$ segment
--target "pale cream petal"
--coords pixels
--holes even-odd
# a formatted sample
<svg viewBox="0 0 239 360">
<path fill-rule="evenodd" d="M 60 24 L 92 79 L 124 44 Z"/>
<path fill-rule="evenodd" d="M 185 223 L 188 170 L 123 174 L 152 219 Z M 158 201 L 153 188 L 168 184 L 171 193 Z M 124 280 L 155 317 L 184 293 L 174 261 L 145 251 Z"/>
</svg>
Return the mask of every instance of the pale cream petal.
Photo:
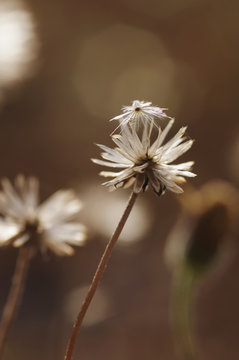
<svg viewBox="0 0 239 360">
<path fill-rule="evenodd" d="M 134 176 L 134 171 L 131 169 L 127 169 L 123 171 L 122 172 L 122 173 L 114 179 L 106 182 L 102 184 L 105 185 L 109 186 L 113 185 L 117 185 L 116 184 L 121 182 L 133 176 Z"/>
<path fill-rule="evenodd" d="M 169 149 L 165 152 L 163 153 L 161 157 L 161 161 L 165 163 L 172 162 L 183 154 L 190 149 L 194 141 L 195 140 L 190 140 L 185 142 L 173 149 Z"/>
<path fill-rule="evenodd" d="M 3 178 L 1 184 L 2 182 L 3 191 L 6 197 L 6 200 L 8 204 L 8 207 L 11 208 L 12 213 L 17 217 L 21 217 L 25 215 L 26 211 L 26 206 L 25 208 L 24 204 L 18 195 L 8 179 L 7 178 Z"/>
<path fill-rule="evenodd" d="M 133 163 L 127 159 L 120 154 L 119 153 L 116 149 L 113 155 L 108 153 L 101 153 L 102 158 L 108 161 L 117 163 L 126 164 Z"/>
<path fill-rule="evenodd" d="M 101 176 L 108 177 L 116 177 L 122 174 L 122 171 L 118 172 L 101 171 L 100 174 Z"/>
<path fill-rule="evenodd" d="M 129 165 L 118 163 L 113 163 L 102 160 L 96 159 L 91 159 L 93 163 L 95 163 L 99 165 L 110 167 L 117 168 L 124 168 L 128 166 Z"/>
<path fill-rule="evenodd" d="M 112 149 L 106 146 L 99 144 L 96 145 L 101 148 L 104 152 L 109 154 L 113 157 L 117 157 L 118 156 L 118 152 L 117 154 L 115 149 Z M 116 160 L 117 162 L 117 159 Z"/>
<path fill-rule="evenodd" d="M 149 122 L 146 122 L 143 127 L 142 138 L 141 143 L 142 141 L 142 147 L 145 149 L 147 149 L 149 144 L 150 144 L 149 127 Z M 160 127 L 159 130 L 160 131 L 161 131 Z"/>
<path fill-rule="evenodd" d="M 128 159 L 133 162 L 137 159 L 136 149 L 132 147 L 129 141 L 127 136 L 125 136 L 124 140 L 128 139 L 126 140 L 128 141 L 121 141 L 121 140 L 120 136 L 113 136 L 112 139 L 118 147 L 115 150 L 119 153 L 125 158 Z"/>
<path fill-rule="evenodd" d="M 28 240 L 29 242 L 30 236 L 30 235 L 26 233 L 27 234 L 24 234 L 18 238 L 13 242 L 13 246 L 16 247 L 20 247 L 26 243 Z"/>
<path fill-rule="evenodd" d="M 171 119 L 167 125 L 162 132 L 161 136 L 160 137 L 160 141 L 158 142 L 158 146 L 159 148 L 162 144 L 167 135 L 171 128 L 174 122 L 174 119 Z"/>
<path fill-rule="evenodd" d="M 8 220 L 2 219 L 0 219 L 0 246 L 5 245 L 11 241 L 11 239 L 15 237 L 21 232 L 22 228 L 20 225 L 14 222 Z"/>
<path fill-rule="evenodd" d="M 24 175 L 20 174 L 16 176 L 15 183 L 15 187 L 18 192 L 18 195 L 25 206 L 27 212 L 27 208 L 31 208 L 34 209 L 37 207 L 38 203 L 39 187 L 39 183 L 38 179 L 34 177 L 29 177 L 27 180 Z"/>
<path fill-rule="evenodd" d="M 190 170 L 194 164 L 194 161 L 189 161 L 187 162 L 186 162 L 178 164 L 172 165 L 179 170 Z"/>
<path fill-rule="evenodd" d="M 134 183 L 136 179 L 135 177 L 132 177 L 128 179 L 124 184 L 124 188 L 126 189 L 132 186 Z"/>
<path fill-rule="evenodd" d="M 71 223 L 63 223 L 51 228 L 46 232 L 46 236 L 45 240 L 47 243 L 47 239 L 52 239 L 49 241 L 53 242 L 53 241 L 57 244 L 62 243 L 66 243 L 79 246 L 84 244 L 86 239 L 86 230 L 84 226 L 82 224 L 74 222 L 69 222 Z"/>
<path fill-rule="evenodd" d="M 37 178 L 33 177 L 29 177 L 27 183 L 27 190 L 24 197 L 24 201 L 30 208 L 34 209 L 38 206 L 39 198 L 39 182 Z"/>
<path fill-rule="evenodd" d="M 148 167 L 149 163 L 147 162 L 145 162 L 145 163 L 141 165 L 135 166 L 133 168 L 134 171 L 140 173 L 144 172 L 144 170 Z"/>
<path fill-rule="evenodd" d="M 82 207 L 82 203 L 76 195 L 73 190 L 60 190 L 55 193 L 39 206 L 38 210 L 38 214 L 40 221 L 43 225 L 44 228 L 48 228 L 55 225 L 73 218 L 78 214 Z"/>
<path fill-rule="evenodd" d="M 134 191 L 135 193 L 139 193 L 141 192 L 146 180 L 146 175 L 144 174 L 138 174 L 136 177 L 136 179 L 134 185 Z"/>
<path fill-rule="evenodd" d="M 148 151 L 148 155 L 149 157 L 153 157 L 155 155 L 156 151 L 159 147 L 160 141 L 161 143 L 162 131 L 160 127 L 158 130 L 158 135 L 156 139 L 149 149 Z"/>
<path fill-rule="evenodd" d="M 117 116 L 116 116 L 113 118 L 108 121 L 118 120 L 121 120 L 125 118 L 126 116 L 130 115 L 131 111 L 129 110 L 127 110 L 123 113 L 125 114 L 121 114 Z"/>
<path fill-rule="evenodd" d="M 153 188 L 154 191 L 158 194 L 160 191 L 162 186 L 161 185 L 161 181 L 155 176 L 154 175 L 154 174 L 149 173 L 148 175 L 150 183 Z"/>
<path fill-rule="evenodd" d="M 59 243 L 60 242 L 56 242 L 54 238 L 53 239 L 49 237 L 45 236 L 44 243 L 44 247 L 50 250 L 59 256 L 70 256 L 74 254 L 74 249 L 69 245 L 63 242 Z"/>
</svg>

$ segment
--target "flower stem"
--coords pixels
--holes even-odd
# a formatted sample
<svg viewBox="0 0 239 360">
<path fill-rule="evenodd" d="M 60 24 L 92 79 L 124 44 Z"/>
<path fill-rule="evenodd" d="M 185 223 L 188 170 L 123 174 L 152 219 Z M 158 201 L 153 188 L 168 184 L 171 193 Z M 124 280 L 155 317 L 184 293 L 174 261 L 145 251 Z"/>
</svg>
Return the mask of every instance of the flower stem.
<svg viewBox="0 0 239 360">
<path fill-rule="evenodd" d="M 32 252 L 32 248 L 28 245 L 20 248 L 19 251 L 14 273 L 12 278 L 12 282 L 10 290 L 3 312 L 0 324 L 0 360 L 3 355 L 4 347 L 6 343 L 7 336 L 15 316 L 20 303 L 25 281 L 29 263 L 31 258 Z"/>
<path fill-rule="evenodd" d="M 176 269 L 176 272 L 174 280 L 174 286 L 172 296 L 172 314 L 175 336 L 176 344 L 183 360 L 196 360 L 197 358 L 195 348 L 195 344 L 193 336 L 192 325 L 191 306 L 193 291 L 195 283 L 195 279 L 196 275 L 194 271 L 190 267 L 185 264 L 183 264 L 181 269 Z"/>
<path fill-rule="evenodd" d="M 117 241 L 122 231 L 130 213 L 132 209 L 138 194 L 132 192 L 127 205 L 123 214 L 116 228 L 116 229 L 108 243 L 102 256 L 94 276 L 85 299 L 82 305 L 79 313 L 75 323 L 73 329 L 67 348 L 64 360 L 71 360 L 77 336 L 85 315 L 95 293 L 99 283 L 102 277 L 112 252 L 113 248 Z"/>
</svg>

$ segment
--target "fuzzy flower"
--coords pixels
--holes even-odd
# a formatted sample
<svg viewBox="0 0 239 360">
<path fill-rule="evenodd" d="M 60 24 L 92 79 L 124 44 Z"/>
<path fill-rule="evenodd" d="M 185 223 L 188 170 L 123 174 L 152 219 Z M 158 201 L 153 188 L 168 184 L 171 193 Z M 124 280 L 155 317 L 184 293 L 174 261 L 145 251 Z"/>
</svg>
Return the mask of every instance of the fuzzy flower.
<svg viewBox="0 0 239 360">
<path fill-rule="evenodd" d="M 170 190 L 176 193 L 183 193 L 182 189 L 178 184 L 186 182 L 185 177 L 192 177 L 196 176 L 194 173 L 190 172 L 193 162 L 191 161 L 175 165 L 176 164 L 169 164 L 179 157 L 192 147 L 193 140 L 186 140 L 185 133 L 187 127 L 182 127 L 173 138 L 163 145 L 163 142 L 175 120 L 171 119 L 163 131 L 159 127 L 157 130 L 157 136 L 155 140 L 151 142 L 151 132 L 147 124 L 144 125 L 141 138 L 137 133 L 135 127 L 131 127 L 126 124 L 120 135 L 113 135 L 112 138 L 117 147 L 113 149 L 103 145 L 97 145 L 104 151 L 101 155 L 104 160 L 92 159 L 93 163 L 109 167 L 123 169 L 116 172 L 102 171 L 100 175 L 113 178 L 102 185 L 109 186 L 111 190 L 122 187 L 126 188 L 134 184 L 134 192 L 138 193 L 142 190 L 144 191 L 149 183 L 155 192 L 159 195 L 166 189 Z"/>
<path fill-rule="evenodd" d="M 50 250 L 59 255 L 71 255 L 75 252 L 70 245 L 74 245 L 78 246 L 83 244 L 85 239 L 85 229 L 83 225 L 74 220 L 77 216 L 82 206 L 81 202 L 72 190 L 60 190 L 55 193 L 39 206 L 39 181 L 34 177 L 25 178 L 23 175 L 18 175 L 15 180 L 14 187 L 7 178 L 2 180 L 2 191 L 0 191 L 0 246 L 11 244 L 18 247 L 30 242 L 42 251 Z"/>
<path fill-rule="evenodd" d="M 122 109 L 123 113 L 111 119 L 110 121 L 114 120 L 118 120 L 120 121 L 120 125 L 118 126 L 124 127 L 127 123 L 135 124 L 137 125 L 140 121 L 144 124 L 146 122 L 150 123 L 154 118 L 168 118 L 168 117 L 164 112 L 164 110 L 168 110 L 165 108 L 161 108 L 157 106 L 152 106 L 152 102 L 145 102 L 137 100 L 134 100 L 131 106 L 124 106 Z"/>
</svg>

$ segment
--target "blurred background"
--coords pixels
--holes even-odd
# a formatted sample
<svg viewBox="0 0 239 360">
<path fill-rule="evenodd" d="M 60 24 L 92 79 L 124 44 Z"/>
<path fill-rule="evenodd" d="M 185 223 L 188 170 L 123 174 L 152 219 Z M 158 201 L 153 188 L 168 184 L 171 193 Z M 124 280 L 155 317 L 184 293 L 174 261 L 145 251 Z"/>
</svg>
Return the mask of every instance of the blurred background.
<svg viewBox="0 0 239 360">
<path fill-rule="evenodd" d="M 238 17 L 239 1 L 213 0 L 121 0 L 117 1 L 99 0 L 64 1 L 0 0 L 0 148 L 1 158 L 0 175 L 12 179 L 20 172 L 38 176 L 41 182 L 41 194 L 42 200 L 59 188 L 74 187 L 84 201 L 82 220 L 88 227 L 89 240 L 83 248 L 76 249 L 75 256 L 68 258 L 51 257 L 45 261 L 39 256 L 33 259 L 18 317 L 11 331 L 5 355 L 5 359 L 44 360 L 63 359 L 72 324 L 106 243 L 120 216 L 129 195 L 128 189 L 110 193 L 100 185 L 102 181 L 98 175 L 100 167 L 91 163 L 90 157 L 99 157 L 99 150 L 93 143 L 112 145 L 109 135 L 117 125 L 107 121 L 120 113 L 122 105 L 130 105 L 133 99 L 145 100 L 169 109 L 167 113 L 176 118 L 175 131 L 183 125 L 188 125 L 188 135 L 197 140 L 191 150 L 183 158 L 197 161 L 194 170 L 199 176 L 189 182 L 197 187 L 214 178 L 223 178 L 237 186 L 239 180 L 238 85 Z M 177 360 L 169 317 L 171 282 L 171 274 L 164 261 L 165 240 L 173 227 L 180 211 L 177 199 L 169 193 L 158 199 L 151 190 L 141 196 L 127 226 L 114 252 L 96 297 L 79 336 L 74 359 L 154 360 L 158 359 Z M 201 283 L 195 296 L 195 326 L 202 359 L 238 359 L 239 309 L 239 258 L 238 247 L 234 241 L 225 265 L 209 273 L 207 279 Z M 0 303 L 2 308 L 6 298 L 18 250 L 7 248 L 0 251 Z"/>
</svg>

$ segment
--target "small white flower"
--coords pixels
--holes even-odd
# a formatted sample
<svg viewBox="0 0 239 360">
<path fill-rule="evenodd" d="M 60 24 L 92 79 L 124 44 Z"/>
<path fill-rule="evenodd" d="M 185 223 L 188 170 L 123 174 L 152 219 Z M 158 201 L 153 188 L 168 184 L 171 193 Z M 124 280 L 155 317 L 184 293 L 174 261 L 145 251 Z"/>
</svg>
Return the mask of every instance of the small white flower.
<svg viewBox="0 0 239 360">
<path fill-rule="evenodd" d="M 138 193 L 146 188 L 149 182 L 155 192 L 159 195 L 166 189 L 179 193 L 184 192 L 178 184 L 182 183 L 186 181 L 184 177 L 193 177 L 197 175 L 189 171 L 194 163 L 191 161 L 175 165 L 169 164 L 188 150 L 193 145 L 193 140 L 186 140 L 185 133 L 186 127 L 181 128 L 175 136 L 164 145 L 161 145 L 173 124 L 174 120 L 172 118 L 163 131 L 159 127 L 157 137 L 151 144 L 151 132 L 147 124 L 144 125 L 141 139 L 134 128 L 127 125 L 123 128 L 121 134 L 112 136 L 113 140 L 117 146 L 115 150 L 103 145 L 97 145 L 104 151 L 101 155 L 104 160 L 92 159 L 93 163 L 114 168 L 121 168 L 121 171 L 115 172 L 102 171 L 100 175 L 107 177 L 112 177 L 113 179 L 104 183 L 103 185 L 109 186 L 111 190 L 121 187 L 125 188 L 134 184 L 134 192 Z"/>
<path fill-rule="evenodd" d="M 131 106 L 123 106 L 122 110 L 123 112 L 122 114 L 115 117 L 110 120 L 110 121 L 114 120 L 118 120 L 120 121 L 120 125 L 119 126 L 123 127 L 129 123 L 138 125 L 137 124 L 141 121 L 144 125 L 145 122 L 151 123 L 151 122 L 154 118 L 158 118 L 162 119 L 163 118 L 168 117 L 164 112 L 164 110 L 168 110 L 165 108 L 161 108 L 157 106 L 152 106 L 152 102 L 145 102 L 137 100 L 134 100 Z"/>
<path fill-rule="evenodd" d="M 2 216 L 0 219 L 0 245 L 12 244 L 17 247 L 21 246 L 26 243 L 32 241 L 40 250 L 45 251 L 48 249 L 59 255 L 72 255 L 74 251 L 70 245 L 82 245 L 85 240 L 85 229 L 83 225 L 74 220 L 77 216 L 82 206 L 81 202 L 72 190 L 60 190 L 55 193 L 40 205 L 38 200 L 39 194 L 39 182 L 34 176 L 27 179 L 22 175 L 18 175 L 15 180 L 14 187 L 7 178 L 2 180 L 2 191 L 0 191 L 0 212 Z"/>
</svg>

